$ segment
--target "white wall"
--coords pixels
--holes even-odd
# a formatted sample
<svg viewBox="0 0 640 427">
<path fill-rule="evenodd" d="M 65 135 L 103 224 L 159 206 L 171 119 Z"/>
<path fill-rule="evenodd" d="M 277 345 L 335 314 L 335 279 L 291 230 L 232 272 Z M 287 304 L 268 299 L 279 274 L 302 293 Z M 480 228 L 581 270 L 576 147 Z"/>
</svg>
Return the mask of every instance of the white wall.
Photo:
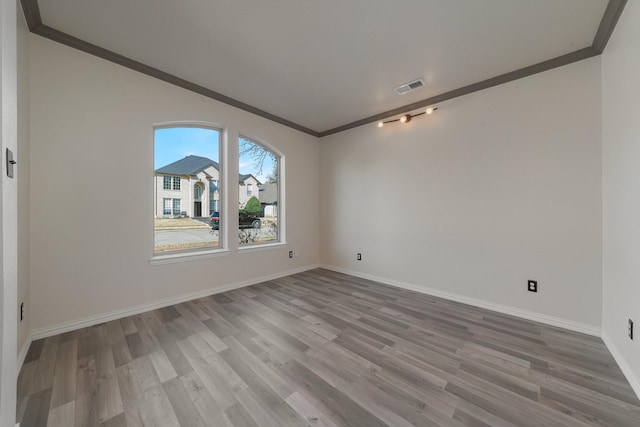
<svg viewBox="0 0 640 427">
<path fill-rule="evenodd" d="M 626 338 L 626 319 L 640 320 L 640 262 L 640 230 L 635 220 L 640 217 L 639 174 L 638 120 L 640 93 L 638 88 L 640 31 L 631 25 L 640 18 L 640 6 L 629 3 L 603 58 L 591 59 L 444 103 L 434 116 L 418 118 L 408 125 L 366 126 L 318 140 L 279 125 L 31 35 L 30 78 L 32 126 L 31 183 L 21 175 L 20 187 L 31 185 L 31 200 L 20 200 L 19 212 L 31 209 L 30 221 L 19 222 L 18 298 L 29 303 L 29 273 L 32 281 L 31 325 L 36 331 L 102 314 L 315 265 L 320 260 L 329 267 L 536 317 L 577 329 L 597 331 L 602 323 L 604 338 L 639 394 L 640 347 Z M 213 122 L 226 126 L 231 142 L 240 133 L 266 140 L 286 154 L 288 247 L 238 255 L 234 238 L 229 256 L 154 267 L 148 261 L 152 251 L 152 125 L 180 120 Z M 6 251 L 12 248 L 14 212 L 6 201 L 15 191 L 3 177 L 2 354 L 2 406 L 7 408 L 12 362 L 6 359 L 15 309 L 14 261 Z M 11 131 L 12 75 L 3 74 L 3 148 Z M 3 62 L 11 68 L 12 31 L 5 12 L 12 8 L 3 1 Z M 539 294 L 525 292 L 527 278 L 539 280 Z M 31 167 L 20 145 L 21 173 Z M 232 148 L 228 176 L 238 176 Z M 136 184 L 127 189 L 117 186 L 123 177 Z M 17 341 L 24 341 L 28 324 L 22 324 Z M 288 261 L 287 250 L 294 249 L 300 258 Z M 20 121 L 17 135 L 29 135 Z M 320 253 L 316 223 L 321 219 Z M 363 252 L 363 261 L 355 261 L 355 252 Z M 23 261 L 30 244 L 32 259 Z M 27 91 L 19 79 L 20 94 Z"/>
<path fill-rule="evenodd" d="M 30 39 L 31 149 L 31 325 L 35 333 L 60 324 L 198 292 L 315 266 L 319 262 L 318 239 L 319 142 L 316 138 L 41 38 L 32 35 Z M 230 238 L 230 253 L 226 256 L 187 262 L 152 266 L 149 262 L 153 249 L 153 124 L 182 120 L 210 122 L 225 126 L 229 135 L 228 176 L 238 177 L 236 136 L 241 133 L 270 143 L 284 154 L 286 163 L 286 233 L 288 245 L 273 249 L 237 252 L 237 239 Z M 228 192 L 230 206 L 237 205 L 236 183 Z M 289 260 L 288 250 L 294 250 L 299 257 Z"/>
<path fill-rule="evenodd" d="M 16 51 L 17 41 L 16 18 L 17 20 L 16 0 L 3 0 L 0 4 L 0 91 L 1 98 L 0 109 L 0 134 L 2 157 L 0 177 L 0 195 L 2 202 L 0 206 L 0 270 L 1 287 L 0 292 L 0 426 L 11 426 L 15 423 L 17 363 L 17 321 L 16 317 L 17 295 L 17 254 L 18 250 L 17 235 L 18 223 L 17 219 L 18 189 L 18 178 L 7 178 L 4 153 L 6 148 L 12 149 L 19 163 L 17 141 L 17 92 L 17 56 Z"/>
<path fill-rule="evenodd" d="M 18 137 L 18 157 L 20 161 L 17 171 L 18 175 L 18 305 L 23 301 L 25 306 L 24 317 L 22 321 L 18 323 L 18 350 L 22 352 L 21 356 L 26 355 L 27 346 L 30 342 L 29 337 L 30 332 L 28 311 L 30 307 L 29 292 L 29 251 L 30 227 L 29 223 L 30 211 L 29 201 L 30 179 L 29 120 L 29 82 L 28 59 L 28 42 L 29 34 L 26 22 L 21 7 L 18 7 L 17 38 L 17 48 L 18 70 L 17 78 L 18 86 L 18 127 L 17 131 Z"/>
<path fill-rule="evenodd" d="M 623 369 L 635 391 L 640 397 L 640 119 L 640 86 L 638 82 L 640 74 L 640 26 L 640 3 L 629 1 L 602 58 L 603 82 L 603 307 L 603 338 Z M 635 338 L 632 342 L 627 336 L 627 325 L 630 318 L 635 321 Z"/>
<path fill-rule="evenodd" d="M 378 128 L 373 124 L 321 139 L 321 264 L 337 269 L 463 300 L 598 334 L 601 320 L 601 74 L 599 58 L 594 58 L 446 102 L 431 116 L 422 116 L 405 125 L 397 123 Z M 538 279 L 539 291 L 536 295 L 526 291 L 527 279 Z M 356 261 L 356 252 L 362 252 L 363 261 Z"/>
</svg>

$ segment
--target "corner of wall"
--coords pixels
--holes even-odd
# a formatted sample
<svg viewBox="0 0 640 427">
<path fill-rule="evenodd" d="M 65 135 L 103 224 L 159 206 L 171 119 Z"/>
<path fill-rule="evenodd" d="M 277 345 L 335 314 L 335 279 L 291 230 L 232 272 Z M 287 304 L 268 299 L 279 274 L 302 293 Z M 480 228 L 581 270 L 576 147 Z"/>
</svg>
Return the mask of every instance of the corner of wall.
<svg viewBox="0 0 640 427">
<path fill-rule="evenodd" d="M 640 400 L 640 377 L 635 373 L 630 364 L 616 346 L 613 340 L 610 339 L 606 331 L 603 329 L 601 338 L 614 358 L 619 367 L 625 376 L 636 395 Z"/>
<path fill-rule="evenodd" d="M 29 57 L 28 48 L 29 32 L 22 8 L 18 6 L 17 15 L 17 106 L 18 113 L 17 136 L 17 154 L 19 161 L 18 176 L 18 302 L 19 320 L 18 325 L 18 366 L 21 366 L 21 354 L 27 350 L 30 342 L 30 323 L 29 319 L 30 307 L 30 268 L 29 264 L 30 254 L 30 148 L 29 81 Z M 20 316 L 21 304 L 24 304 L 24 315 Z"/>
</svg>

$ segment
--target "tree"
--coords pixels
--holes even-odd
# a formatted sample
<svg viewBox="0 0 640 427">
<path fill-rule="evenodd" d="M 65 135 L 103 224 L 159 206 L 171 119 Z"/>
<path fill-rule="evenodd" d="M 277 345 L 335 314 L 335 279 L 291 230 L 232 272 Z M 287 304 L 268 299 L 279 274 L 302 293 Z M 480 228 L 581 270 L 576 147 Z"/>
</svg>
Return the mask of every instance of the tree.
<svg viewBox="0 0 640 427">
<path fill-rule="evenodd" d="M 274 163 L 274 169 L 277 168 L 277 158 L 272 152 L 260 145 L 244 138 L 240 136 L 239 141 L 239 156 L 248 158 L 252 161 L 255 168 L 255 174 L 260 175 L 262 174 L 264 166 L 266 160 L 269 159 Z M 275 175 L 277 180 L 277 174 L 271 174 Z"/>
<path fill-rule="evenodd" d="M 277 167 L 277 165 L 274 165 L 274 171 L 265 177 L 266 183 L 277 184 L 278 180 Z"/>
<path fill-rule="evenodd" d="M 262 208 L 262 207 L 259 200 L 254 196 L 248 200 L 244 209 L 247 213 L 253 214 L 257 214 L 261 212 Z"/>
</svg>

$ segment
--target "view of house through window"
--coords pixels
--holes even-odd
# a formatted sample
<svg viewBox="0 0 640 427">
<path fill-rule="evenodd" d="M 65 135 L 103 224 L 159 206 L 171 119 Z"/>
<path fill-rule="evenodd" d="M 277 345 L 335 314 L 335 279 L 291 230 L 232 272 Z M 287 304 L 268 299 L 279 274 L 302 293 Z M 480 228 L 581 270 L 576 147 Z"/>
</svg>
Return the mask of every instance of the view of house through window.
<svg viewBox="0 0 640 427">
<path fill-rule="evenodd" d="M 220 224 L 218 213 L 221 196 L 219 188 L 220 174 L 220 129 L 190 126 L 156 128 L 154 136 L 155 151 L 154 160 L 154 253 L 159 254 L 176 251 L 216 248 L 220 246 L 219 230 Z"/>
<path fill-rule="evenodd" d="M 267 243 L 279 241 L 279 229 L 278 212 L 280 159 L 278 155 L 259 143 L 241 136 L 238 143 L 239 151 L 239 236 L 239 245 Z"/>
</svg>

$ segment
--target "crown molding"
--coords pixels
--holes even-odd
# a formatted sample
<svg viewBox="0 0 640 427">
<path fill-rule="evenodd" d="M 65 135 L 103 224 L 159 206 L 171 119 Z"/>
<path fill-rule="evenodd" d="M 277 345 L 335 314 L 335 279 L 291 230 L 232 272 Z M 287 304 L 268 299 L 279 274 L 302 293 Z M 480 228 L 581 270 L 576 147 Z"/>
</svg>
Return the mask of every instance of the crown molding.
<svg viewBox="0 0 640 427">
<path fill-rule="evenodd" d="M 626 5 L 627 0 L 609 0 L 593 42 L 591 46 L 545 61 L 478 82 L 403 106 L 323 131 L 316 131 L 199 85 L 82 40 L 43 24 L 37 0 L 20 0 L 30 32 L 123 66 L 182 88 L 237 108 L 318 138 L 323 137 L 382 120 L 401 114 L 506 83 L 602 54 Z"/>
</svg>

